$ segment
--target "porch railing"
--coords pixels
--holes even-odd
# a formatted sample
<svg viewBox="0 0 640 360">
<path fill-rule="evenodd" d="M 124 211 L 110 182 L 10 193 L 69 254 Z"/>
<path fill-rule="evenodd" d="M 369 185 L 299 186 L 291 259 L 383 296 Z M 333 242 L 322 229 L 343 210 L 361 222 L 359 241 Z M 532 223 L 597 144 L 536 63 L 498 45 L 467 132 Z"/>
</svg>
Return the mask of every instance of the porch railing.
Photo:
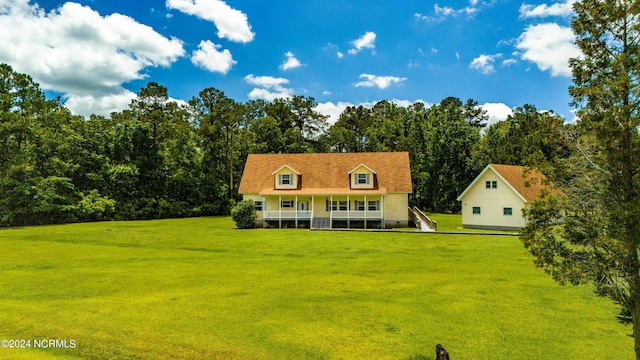
<svg viewBox="0 0 640 360">
<path fill-rule="evenodd" d="M 312 212 L 308 210 L 273 210 L 269 211 L 263 211 L 263 218 L 266 219 L 308 219 L 312 218 Z"/>
<path fill-rule="evenodd" d="M 382 211 L 355 211 L 332 211 L 332 215 L 331 215 L 333 219 L 350 219 L 354 220 L 363 219 L 382 219 Z"/>
</svg>

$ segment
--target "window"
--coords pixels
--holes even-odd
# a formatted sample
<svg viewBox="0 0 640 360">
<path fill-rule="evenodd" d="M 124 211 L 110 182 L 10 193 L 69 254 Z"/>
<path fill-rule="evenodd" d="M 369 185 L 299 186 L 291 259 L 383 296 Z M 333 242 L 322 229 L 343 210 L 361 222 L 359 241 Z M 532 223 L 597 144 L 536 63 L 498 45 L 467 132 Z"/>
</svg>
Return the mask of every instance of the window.
<svg viewBox="0 0 640 360">
<path fill-rule="evenodd" d="M 495 181 L 486 181 L 485 184 L 486 189 L 497 189 L 497 181 L 493 180 Z"/>
<path fill-rule="evenodd" d="M 479 207 L 473 207 L 473 211 L 472 212 L 473 214 L 477 214 L 477 215 L 481 214 L 481 208 Z"/>
<path fill-rule="evenodd" d="M 371 211 L 378 211 L 380 207 L 379 205 L 379 201 L 377 200 L 375 201 L 369 201 L 368 204 L 368 210 Z"/>
<path fill-rule="evenodd" d="M 491 184 L 492 189 L 497 189 L 497 181 L 492 181 Z"/>
<path fill-rule="evenodd" d="M 370 182 L 370 178 L 368 173 L 357 173 L 356 176 L 356 184 L 369 184 Z"/>
<path fill-rule="evenodd" d="M 279 177 L 279 184 L 282 185 L 291 185 L 291 174 L 280 174 Z"/>
<path fill-rule="evenodd" d="M 363 201 L 355 200 L 355 210 L 358 211 L 364 211 L 365 209 L 366 203 Z"/>
<path fill-rule="evenodd" d="M 281 208 L 293 208 L 294 206 L 294 202 L 293 200 L 283 201 L 285 200 L 281 201 Z"/>
<path fill-rule="evenodd" d="M 486 181 L 485 185 L 486 187 L 486 189 L 490 189 L 491 187 L 491 181 Z"/>
<path fill-rule="evenodd" d="M 326 203 L 326 211 L 337 211 L 338 209 L 338 201 L 331 201 L 327 200 Z"/>
<path fill-rule="evenodd" d="M 255 210 L 258 211 L 262 211 L 263 209 L 263 201 L 254 201 Z"/>
<path fill-rule="evenodd" d="M 348 209 L 348 202 L 346 201 L 339 201 L 339 210 L 342 211 L 347 211 Z"/>
<path fill-rule="evenodd" d="M 511 216 L 513 215 L 512 212 L 512 208 L 510 207 L 506 207 L 504 208 L 503 209 L 503 215 L 507 216 Z"/>
</svg>

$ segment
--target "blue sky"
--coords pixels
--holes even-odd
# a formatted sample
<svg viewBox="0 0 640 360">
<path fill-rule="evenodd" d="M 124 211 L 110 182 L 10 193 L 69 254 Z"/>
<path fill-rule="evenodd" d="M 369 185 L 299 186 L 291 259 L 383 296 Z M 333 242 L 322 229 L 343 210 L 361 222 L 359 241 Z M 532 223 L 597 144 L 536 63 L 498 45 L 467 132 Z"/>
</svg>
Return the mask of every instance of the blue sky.
<svg viewBox="0 0 640 360">
<path fill-rule="evenodd" d="M 511 108 L 533 103 L 539 110 L 554 110 L 569 121 L 573 119 L 567 89 L 572 83 L 567 59 L 579 56 L 570 27 L 572 0 L 549 2 L 501 0 L 439 1 L 335 1 L 143 0 L 80 0 L 73 2 L 46 0 L 0 0 L 0 61 L 10 64 L 16 71 L 28 73 L 50 94 L 61 95 L 73 112 L 84 115 L 95 113 L 104 115 L 126 108 L 133 96 L 151 80 L 168 87 L 171 98 L 187 101 L 207 87 L 216 87 L 237 101 L 298 95 L 313 96 L 319 104 L 317 110 L 335 118 L 348 105 L 371 105 L 380 100 L 392 100 L 403 106 L 419 101 L 434 104 L 449 96 L 475 100 L 488 111 L 494 121 L 505 119 Z"/>
</svg>

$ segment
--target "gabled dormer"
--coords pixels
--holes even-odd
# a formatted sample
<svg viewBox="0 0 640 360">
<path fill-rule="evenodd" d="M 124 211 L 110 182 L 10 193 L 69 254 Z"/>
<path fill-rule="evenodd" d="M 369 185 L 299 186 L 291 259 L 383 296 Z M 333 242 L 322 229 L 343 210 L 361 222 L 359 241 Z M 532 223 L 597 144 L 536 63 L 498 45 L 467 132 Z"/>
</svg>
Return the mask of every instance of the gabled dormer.
<svg viewBox="0 0 640 360">
<path fill-rule="evenodd" d="M 376 172 L 362 163 L 349 172 L 351 189 L 373 189 L 374 187 Z"/>
<path fill-rule="evenodd" d="M 294 169 L 289 166 L 285 164 L 273 172 L 272 174 L 274 177 L 274 189 L 297 189 L 299 182 L 301 174 Z"/>
</svg>

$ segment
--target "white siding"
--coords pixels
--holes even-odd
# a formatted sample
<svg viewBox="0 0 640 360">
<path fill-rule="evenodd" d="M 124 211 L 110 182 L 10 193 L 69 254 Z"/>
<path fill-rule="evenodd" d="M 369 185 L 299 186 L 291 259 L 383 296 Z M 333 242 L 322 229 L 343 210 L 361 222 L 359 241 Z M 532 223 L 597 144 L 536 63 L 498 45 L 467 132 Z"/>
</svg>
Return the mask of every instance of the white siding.
<svg viewBox="0 0 640 360">
<path fill-rule="evenodd" d="M 463 227 L 470 228 L 511 229 L 516 229 L 524 227 L 526 222 L 522 214 L 522 210 L 525 205 L 525 203 L 514 190 L 497 176 L 493 170 L 489 170 L 484 173 L 466 193 L 461 199 L 462 205 L 462 219 Z M 497 188 L 486 188 L 487 180 L 491 185 L 493 181 L 497 181 Z M 504 208 L 512 208 L 512 215 L 504 215 Z M 480 207 L 480 214 L 473 214 L 473 207 Z"/>
</svg>

